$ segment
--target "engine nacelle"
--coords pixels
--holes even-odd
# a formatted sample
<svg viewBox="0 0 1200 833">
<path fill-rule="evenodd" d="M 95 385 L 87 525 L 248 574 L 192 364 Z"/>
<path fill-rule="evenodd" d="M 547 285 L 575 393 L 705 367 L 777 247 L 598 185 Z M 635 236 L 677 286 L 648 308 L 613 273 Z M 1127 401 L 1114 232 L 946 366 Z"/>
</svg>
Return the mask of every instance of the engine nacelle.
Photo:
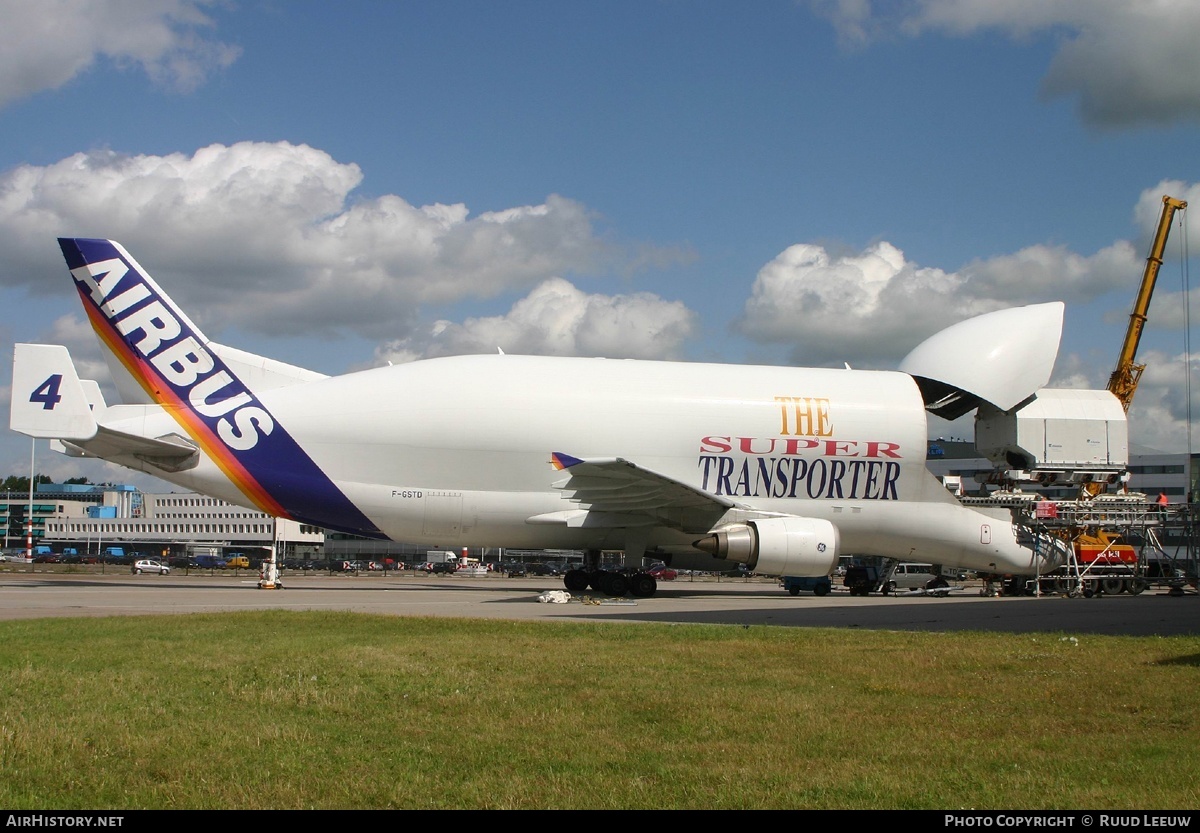
<svg viewBox="0 0 1200 833">
<path fill-rule="evenodd" d="M 839 535 L 837 527 L 826 520 L 797 517 L 782 517 L 751 520 L 725 527 L 694 543 L 696 547 L 717 557 L 747 564 L 755 572 L 771 575 L 807 577 L 829 575 L 837 564 L 839 553 Z"/>
</svg>

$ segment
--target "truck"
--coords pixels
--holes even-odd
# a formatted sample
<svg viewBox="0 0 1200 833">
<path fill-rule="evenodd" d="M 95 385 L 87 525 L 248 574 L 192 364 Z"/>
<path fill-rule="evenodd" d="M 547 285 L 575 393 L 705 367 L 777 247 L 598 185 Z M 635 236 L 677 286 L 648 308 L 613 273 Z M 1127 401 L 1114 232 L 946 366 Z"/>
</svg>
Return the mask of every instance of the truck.
<svg viewBox="0 0 1200 833">
<path fill-rule="evenodd" d="M 457 554 L 451 551 L 431 550 L 426 552 L 426 559 L 422 566 L 423 570 L 428 573 L 454 573 L 457 569 L 459 560 Z"/>
</svg>

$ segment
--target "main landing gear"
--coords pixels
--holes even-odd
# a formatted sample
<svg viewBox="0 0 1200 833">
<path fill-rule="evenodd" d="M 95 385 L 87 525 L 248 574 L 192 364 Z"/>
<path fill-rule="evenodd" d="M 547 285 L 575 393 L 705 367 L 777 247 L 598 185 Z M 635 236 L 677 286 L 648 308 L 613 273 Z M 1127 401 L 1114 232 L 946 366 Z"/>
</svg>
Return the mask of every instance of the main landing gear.
<svg viewBox="0 0 1200 833">
<path fill-rule="evenodd" d="M 567 572 L 564 578 L 564 584 L 567 590 L 573 593 L 582 593 L 590 588 L 610 596 L 621 597 L 628 595 L 647 598 L 653 596 L 657 589 L 657 579 L 645 572 L 629 572 L 623 571 L 574 569 Z"/>
<path fill-rule="evenodd" d="M 571 569 L 564 575 L 564 585 L 570 593 L 583 593 L 590 589 L 615 597 L 632 596 L 646 598 L 653 596 L 657 590 L 657 581 L 655 577 L 641 570 L 607 569 L 600 569 L 600 551 L 590 550 L 585 553 L 583 569 Z"/>
</svg>

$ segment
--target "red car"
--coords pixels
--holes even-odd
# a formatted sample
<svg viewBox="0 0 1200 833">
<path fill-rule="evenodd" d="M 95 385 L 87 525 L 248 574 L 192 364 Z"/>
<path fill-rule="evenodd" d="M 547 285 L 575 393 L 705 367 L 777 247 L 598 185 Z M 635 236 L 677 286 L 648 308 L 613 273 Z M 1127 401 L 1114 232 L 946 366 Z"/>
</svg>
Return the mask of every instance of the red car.
<svg viewBox="0 0 1200 833">
<path fill-rule="evenodd" d="M 657 581 L 668 581 L 675 580 L 678 575 L 677 571 L 664 565 L 656 565 L 648 570 L 649 575 L 653 576 Z"/>
</svg>

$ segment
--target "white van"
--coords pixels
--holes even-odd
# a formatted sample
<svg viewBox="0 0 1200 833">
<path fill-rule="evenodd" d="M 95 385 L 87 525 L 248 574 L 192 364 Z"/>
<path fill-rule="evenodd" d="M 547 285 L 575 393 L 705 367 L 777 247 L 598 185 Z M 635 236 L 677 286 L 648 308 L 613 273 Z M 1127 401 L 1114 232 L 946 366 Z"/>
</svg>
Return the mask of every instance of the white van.
<svg viewBox="0 0 1200 833">
<path fill-rule="evenodd" d="M 937 569 L 933 564 L 909 562 L 900 562 L 896 567 L 884 589 L 884 593 L 899 590 L 908 590 L 925 588 L 928 582 L 939 576 Z"/>
</svg>

